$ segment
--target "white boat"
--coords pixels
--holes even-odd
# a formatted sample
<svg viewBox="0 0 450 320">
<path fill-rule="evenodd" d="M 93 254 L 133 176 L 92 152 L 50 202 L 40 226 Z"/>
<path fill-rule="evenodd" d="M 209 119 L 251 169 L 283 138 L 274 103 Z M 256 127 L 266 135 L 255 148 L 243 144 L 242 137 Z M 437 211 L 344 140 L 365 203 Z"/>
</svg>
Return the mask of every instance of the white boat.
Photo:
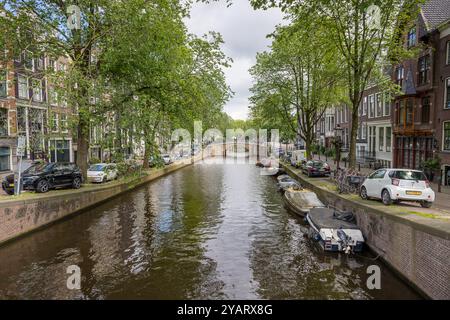
<svg viewBox="0 0 450 320">
<path fill-rule="evenodd" d="M 309 213 L 312 208 L 324 208 L 325 206 L 318 198 L 315 193 L 307 189 L 297 190 L 290 188 L 284 193 L 285 202 L 288 208 L 292 211 L 298 215 L 302 217 Z"/>
<path fill-rule="evenodd" d="M 351 252 L 358 252 L 362 251 L 364 243 L 364 238 L 361 231 L 357 225 L 348 221 L 342 217 L 343 213 L 333 209 L 327 208 L 312 208 L 306 218 L 312 229 L 312 235 L 319 243 L 325 251 L 340 252 L 350 253 Z"/>
</svg>

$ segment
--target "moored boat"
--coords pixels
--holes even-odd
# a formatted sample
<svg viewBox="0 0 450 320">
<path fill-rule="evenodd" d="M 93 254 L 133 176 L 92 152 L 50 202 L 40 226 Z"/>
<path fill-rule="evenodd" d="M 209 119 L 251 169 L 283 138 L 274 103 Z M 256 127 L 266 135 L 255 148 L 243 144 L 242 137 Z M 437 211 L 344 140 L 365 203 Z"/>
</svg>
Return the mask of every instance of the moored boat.
<svg viewBox="0 0 450 320">
<path fill-rule="evenodd" d="M 289 188 L 284 195 L 285 202 L 288 208 L 299 216 L 303 217 L 313 208 L 324 208 L 325 206 L 318 198 L 315 193 L 307 189 L 297 190 Z"/>
<path fill-rule="evenodd" d="M 313 236 L 325 251 L 340 252 L 350 253 L 351 252 L 359 252 L 363 250 L 364 238 L 361 231 L 357 225 L 351 221 L 352 214 L 344 213 L 338 211 L 334 209 L 326 208 L 312 208 L 307 215 L 307 220 L 311 227 Z"/>
</svg>

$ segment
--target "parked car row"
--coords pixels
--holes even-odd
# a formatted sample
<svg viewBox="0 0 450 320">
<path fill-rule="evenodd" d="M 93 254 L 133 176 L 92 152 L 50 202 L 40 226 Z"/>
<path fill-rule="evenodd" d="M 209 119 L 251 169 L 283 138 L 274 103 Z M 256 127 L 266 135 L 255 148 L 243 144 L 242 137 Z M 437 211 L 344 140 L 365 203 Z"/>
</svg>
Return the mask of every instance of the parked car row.
<svg viewBox="0 0 450 320">
<path fill-rule="evenodd" d="M 52 189 L 64 188 L 68 187 L 70 188 L 79 189 L 83 182 L 83 177 L 80 169 L 76 164 L 61 162 L 55 163 L 35 162 L 30 165 L 24 165 L 21 169 L 20 187 L 21 191 L 34 191 L 38 193 L 45 193 Z M 87 181 L 93 183 L 101 183 L 117 179 L 118 177 L 118 172 L 116 164 L 99 163 L 90 166 L 87 172 Z M 2 189 L 9 195 L 13 195 L 18 184 L 18 172 L 5 177 L 2 182 Z"/>
</svg>

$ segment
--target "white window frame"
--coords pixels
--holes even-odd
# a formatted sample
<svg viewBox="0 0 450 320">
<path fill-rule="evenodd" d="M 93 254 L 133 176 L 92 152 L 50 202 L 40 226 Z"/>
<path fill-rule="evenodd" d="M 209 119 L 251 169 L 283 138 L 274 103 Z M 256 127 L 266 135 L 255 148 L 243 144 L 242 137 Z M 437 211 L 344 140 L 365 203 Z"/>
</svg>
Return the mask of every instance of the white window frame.
<svg viewBox="0 0 450 320">
<path fill-rule="evenodd" d="M 450 120 L 446 120 L 448 121 L 443 121 L 442 124 L 442 144 L 441 148 L 443 152 L 450 152 L 450 149 L 444 149 L 445 143 L 445 138 L 444 134 L 445 132 L 445 125 L 446 123 L 450 123 Z"/>
<path fill-rule="evenodd" d="M 383 111 L 384 105 L 383 101 L 384 101 L 382 97 L 382 93 L 376 93 L 375 96 L 375 113 L 374 113 L 376 118 L 384 116 L 383 115 Z M 379 104 L 381 104 L 381 114 L 379 114 L 379 108 L 380 108 Z"/>
<path fill-rule="evenodd" d="M 25 70 L 26 70 L 34 72 L 35 70 L 35 63 L 32 52 L 28 50 L 25 50 L 21 53 L 24 54 L 25 54 L 25 58 L 26 58 L 27 54 L 30 54 L 32 58 L 31 59 L 31 69 L 26 67 L 26 59 L 23 60 L 21 56 L 21 62 L 23 62 L 23 66 Z"/>
<path fill-rule="evenodd" d="M 17 93 L 19 98 L 28 100 L 29 98 L 29 78 L 21 74 L 18 74 L 17 80 L 18 82 L 18 93 Z M 21 93 L 21 89 L 20 84 L 21 86 L 20 78 L 22 78 L 26 80 L 26 96 L 22 96 Z"/>
<path fill-rule="evenodd" d="M 392 152 L 392 143 L 393 139 L 392 130 L 392 126 L 388 126 L 386 127 L 385 128 L 385 149 L 388 153 Z M 389 128 L 390 130 L 390 144 L 388 145 L 387 141 L 388 137 L 388 133 L 387 132 Z M 388 151 L 388 146 L 389 146 L 389 150 Z"/>
<path fill-rule="evenodd" d="M 385 140 L 386 134 L 385 127 L 379 127 L 376 129 L 378 129 L 376 133 L 377 133 L 378 137 L 378 146 L 377 151 L 380 152 L 384 152 L 385 150 Z M 381 129 L 383 131 L 382 134 L 381 140 L 380 138 L 380 133 Z M 382 142 L 382 146 L 381 144 Z"/>
<path fill-rule="evenodd" d="M 373 118 L 375 117 L 376 105 L 375 107 L 376 102 L 375 95 L 373 94 L 368 96 L 368 116 L 369 118 Z M 373 115 L 370 114 L 372 114 L 371 109 L 373 106 Z M 373 103 L 371 103 L 372 99 L 373 97 Z"/>
<path fill-rule="evenodd" d="M 367 115 L 368 105 L 368 98 L 366 95 L 363 99 L 363 116 L 366 116 Z"/>
<path fill-rule="evenodd" d="M 61 127 L 61 132 L 64 133 L 68 133 L 68 119 L 67 114 L 61 114 L 59 118 L 59 122 Z M 65 127 L 62 125 L 64 121 L 65 125 Z M 64 120 L 63 121 L 63 116 L 66 119 Z"/>
<path fill-rule="evenodd" d="M 32 79 L 32 100 L 38 102 L 43 102 L 43 89 L 42 78 L 41 80 L 37 79 Z M 39 92 L 39 96 L 38 94 L 39 99 L 37 99 L 36 90 L 38 89 L 33 85 L 36 83 L 40 83 Z"/>
<path fill-rule="evenodd" d="M 52 132 L 59 132 L 59 116 L 56 112 L 52 114 L 52 120 L 51 118 L 52 123 L 51 124 L 51 128 Z"/>
<path fill-rule="evenodd" d="M 392 105 L 391 96 L 389 92 L 386 92 L 382 95 L 384 96 L 383 103 L 383 109 L 382 111 L 384 116 L 390 116 L 392 112 Z M 388 104 L 388 111 L 389 111 L 386 115 L 386 104 Z"/>
<path fill-rule="evenodd" d="M 446 110 L 450 110 L 449 105 L 449 103 L 450 101 L 447 101 L 448 93 L 448 88 L 450 85 L 450 77 L 449 77 L 445 79 L 444 86 L 444 109 Z"/>
<path fill-rule="evenodd" d="M 450 65 L 450 39 L 448 42 L 447 40 L 446 51 L 446 65 Z"/>
</svg>

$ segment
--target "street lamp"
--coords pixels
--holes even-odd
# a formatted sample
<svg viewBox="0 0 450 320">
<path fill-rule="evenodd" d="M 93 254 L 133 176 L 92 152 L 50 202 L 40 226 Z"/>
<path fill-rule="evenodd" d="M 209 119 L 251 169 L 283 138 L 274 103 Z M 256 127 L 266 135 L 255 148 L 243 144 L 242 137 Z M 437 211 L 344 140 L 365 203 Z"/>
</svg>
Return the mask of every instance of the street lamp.
<svg viewBox="0 0 450 320">
<path fill-rule="evenodd" d="M 338 170 L 340 167 L 340 161 L 341 153 L 341 149 L 343 145 L 342 138 L 342 133 L 343 129 L 341 128 L 339 124 L 334 128 L 334 137 L 333 142 L 335 149 L 336 156 L 337 168 Z"/>
</svg>

